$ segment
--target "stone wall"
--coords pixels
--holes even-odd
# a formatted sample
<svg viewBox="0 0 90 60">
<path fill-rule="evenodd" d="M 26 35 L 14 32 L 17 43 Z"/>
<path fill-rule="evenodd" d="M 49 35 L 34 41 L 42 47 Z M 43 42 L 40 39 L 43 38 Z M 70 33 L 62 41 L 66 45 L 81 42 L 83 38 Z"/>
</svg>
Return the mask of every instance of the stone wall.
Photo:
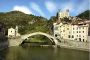
<svg viewBox="0 0 90 60">
<path fill-rule="evenodd" d="M 12 46 L 19 46 L 21 42 L 21 38 L 19 37 L 17 38 L 12 38 L 8 39 L 9 43 L 9 47 Z"/>
<path fill-rule="evenodd" d="M 72 40 L 68 40 L 64 39 L 60 41 L 62 42 L 58 44 L 62 47 L 64 47 L 73 49 L 82 50 L 88 50 L 89 51 L 90 50 L 89 43 L 90 42 L 83 42 Z"/>
</svg>

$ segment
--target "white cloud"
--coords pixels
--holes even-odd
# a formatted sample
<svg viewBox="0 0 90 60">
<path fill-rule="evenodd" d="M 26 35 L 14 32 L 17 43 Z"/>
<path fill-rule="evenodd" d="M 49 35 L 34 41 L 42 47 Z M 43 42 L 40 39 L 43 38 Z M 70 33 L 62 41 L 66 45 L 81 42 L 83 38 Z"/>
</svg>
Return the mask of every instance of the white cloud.
<svg viewBox="0 0 90 60">
<path fill-rule="evenodd" d="M 56 8 L 57 10 L 57 6 L 54 2 L 48 1 L 46 1 L 45 4 L 46 7 L 49 12 L 51 13 L 55 12 Z"/>
<path fill-rule="evenodd" d="M 36 3 L 32 2 L 31 1 L 30 6 L 31 8 L 37 12 L 44 17 L 45 17 L 45 14 L 44 13 Z"/>
<path fill-rule="evenodd" d="M 15 5 L 17 6 L 14 6 L 13 10 L 18 11 L 24 12 L 26 14 L 32 14 L 31 10 L 27 7 L 25 6 L 21 6 Z"/>
</svg>

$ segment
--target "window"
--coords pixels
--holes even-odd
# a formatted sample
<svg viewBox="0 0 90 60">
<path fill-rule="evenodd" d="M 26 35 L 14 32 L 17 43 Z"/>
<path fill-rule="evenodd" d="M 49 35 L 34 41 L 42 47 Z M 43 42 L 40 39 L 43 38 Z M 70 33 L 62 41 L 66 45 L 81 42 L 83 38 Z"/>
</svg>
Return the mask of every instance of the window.
<svg viewBox="0 0 90 60">
<path fill-rule="evenodd" d="M 68 38 L 70 38 L 70 35 L 68 35 Z"/>
<path fill-rule="evenodd" d="M 78 31 L 77 32 L 78 34 Z"/>
<path fill-rule="evenodd" d="M 79 38 L 79 41 L 81 41 L 81 38 Z"/>
<path fill-rule="evenodd" d="M 83 41 L 84 43 L 84 38 Z"/>
<path fill-rule="evenodd" d="M 84 30 L 84 27 L 83 28 Z"/>
<path fill-rule="evenodd" d="M 81 33 L 81 31 L 78 32 Z"/>
<path fill-rule="evenodd" d="M 83 32 L 84 34 L 84 31 Z"/>
<path fill-rule="evenodd" d="M 74 31 L 74 28 L 73 29 Z"/>
<path fill-rule="evenodd" d="M 66 29 L 69 30 L 69 28 Z"/>
<path fill-rule="evenodd" d="M 74 38 L 73 34 L 72 37 L 73 38 Z"/>
<path fill-rule="evenodd" d="M 57 37 L 57 34 L 55 34 L 55 37 Z"/>
<path fill-rule="evenodd" d="M 77 36 L 78 38 L 78 35 Z"/>
<path fill-rule="evenodd" d="M 11 32 L 12 32 L 12 31 L 11 30 Z"/>
</svg>

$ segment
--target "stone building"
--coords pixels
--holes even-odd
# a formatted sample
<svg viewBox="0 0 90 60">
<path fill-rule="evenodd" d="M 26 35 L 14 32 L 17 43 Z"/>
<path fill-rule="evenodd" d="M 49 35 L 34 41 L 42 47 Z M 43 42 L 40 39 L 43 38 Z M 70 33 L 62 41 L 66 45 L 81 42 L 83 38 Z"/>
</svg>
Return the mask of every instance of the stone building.
<svg viewBox="0 0 90 60">
<path fill-rule="evenodd" d="M 17 25 L 15 29 L 11 27 L 11 28 L 8 29 L 8 37 L 17 37 L 21 35 L 18 33 L 18 27 Z"/>
</svg>

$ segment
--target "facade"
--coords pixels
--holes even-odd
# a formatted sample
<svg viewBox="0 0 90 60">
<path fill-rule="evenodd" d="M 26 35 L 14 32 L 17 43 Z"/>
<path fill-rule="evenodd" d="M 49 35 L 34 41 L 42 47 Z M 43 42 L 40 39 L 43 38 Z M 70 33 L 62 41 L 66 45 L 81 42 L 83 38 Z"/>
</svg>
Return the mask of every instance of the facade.
<svg viewBox="0 0 90 60">
<path fill-rule="evenodd" d="M 68 18 L 69 16 L 69 10 L 64 10 L 66 11 L 59 11 L 58 14 L 58 18 L 60 19 L 66 17 Z"/>
<path fill-rule="evenodd" d="M 79 21 L 78 23 L 77 20 L 76 21 L 74 21 L 75 19 L 71 18 L 71 20 L 73 20 L 74 21 L 73 23 L 65 23 L 65 22 L 60 22 L 60 23 L 53 23 L 53 26 L 54 26 L 53 31 L 54 31 L 54 37 L 55 37 L 57 38 L 60 39 L 61 37 L 62 39 L 66 39 L 66 40 L 76 40 L 77 41 L 87 42 L 88 41 L 88 28 L 89 28 L 89 24 L 88 23 L 86 23 L 87 21 Z M 65 15 L 63 16 L 64 19 Z M 69 16 L 66 14 L 66 16 Z M 58 19 L 59 21 L 60 19 Z M 61 16 L 62 19 L 62 16 Z M 69 18 L 69 17 L 68 17 Z M 76 17 L 75 17 L 76 18 Z M 81 20 L 81 19 L 80 20 Z M 76 22 L 77 22 L 77 23 Z"/>
<path fill-rule="evenodd" d="M 14 28 L 10 28 L 9 30 L 8 28 L 8 37 L 15 37 L 15 29 Z"/>
<path fill-rule="evenodd" d="M 87 42 L 88 38 L 88 31 L 89 25 L 87 24 L 83 24 L 77 25 L 79 24 L 75 25 L 69 24 L 65 24 L 61 23 L 57 25 L 54 23 L 54 35 L 55 37 L 64 39 L 75 40 L 85 42 Z"/>
<path fill-rule="evenodd" d="M 17 25 L 15 29 L 13 28 L 9 28 L 8 31 L 8 37 L 16 37 L 21 35 L 18 33 L 18 27 Z"/>
</svg>

